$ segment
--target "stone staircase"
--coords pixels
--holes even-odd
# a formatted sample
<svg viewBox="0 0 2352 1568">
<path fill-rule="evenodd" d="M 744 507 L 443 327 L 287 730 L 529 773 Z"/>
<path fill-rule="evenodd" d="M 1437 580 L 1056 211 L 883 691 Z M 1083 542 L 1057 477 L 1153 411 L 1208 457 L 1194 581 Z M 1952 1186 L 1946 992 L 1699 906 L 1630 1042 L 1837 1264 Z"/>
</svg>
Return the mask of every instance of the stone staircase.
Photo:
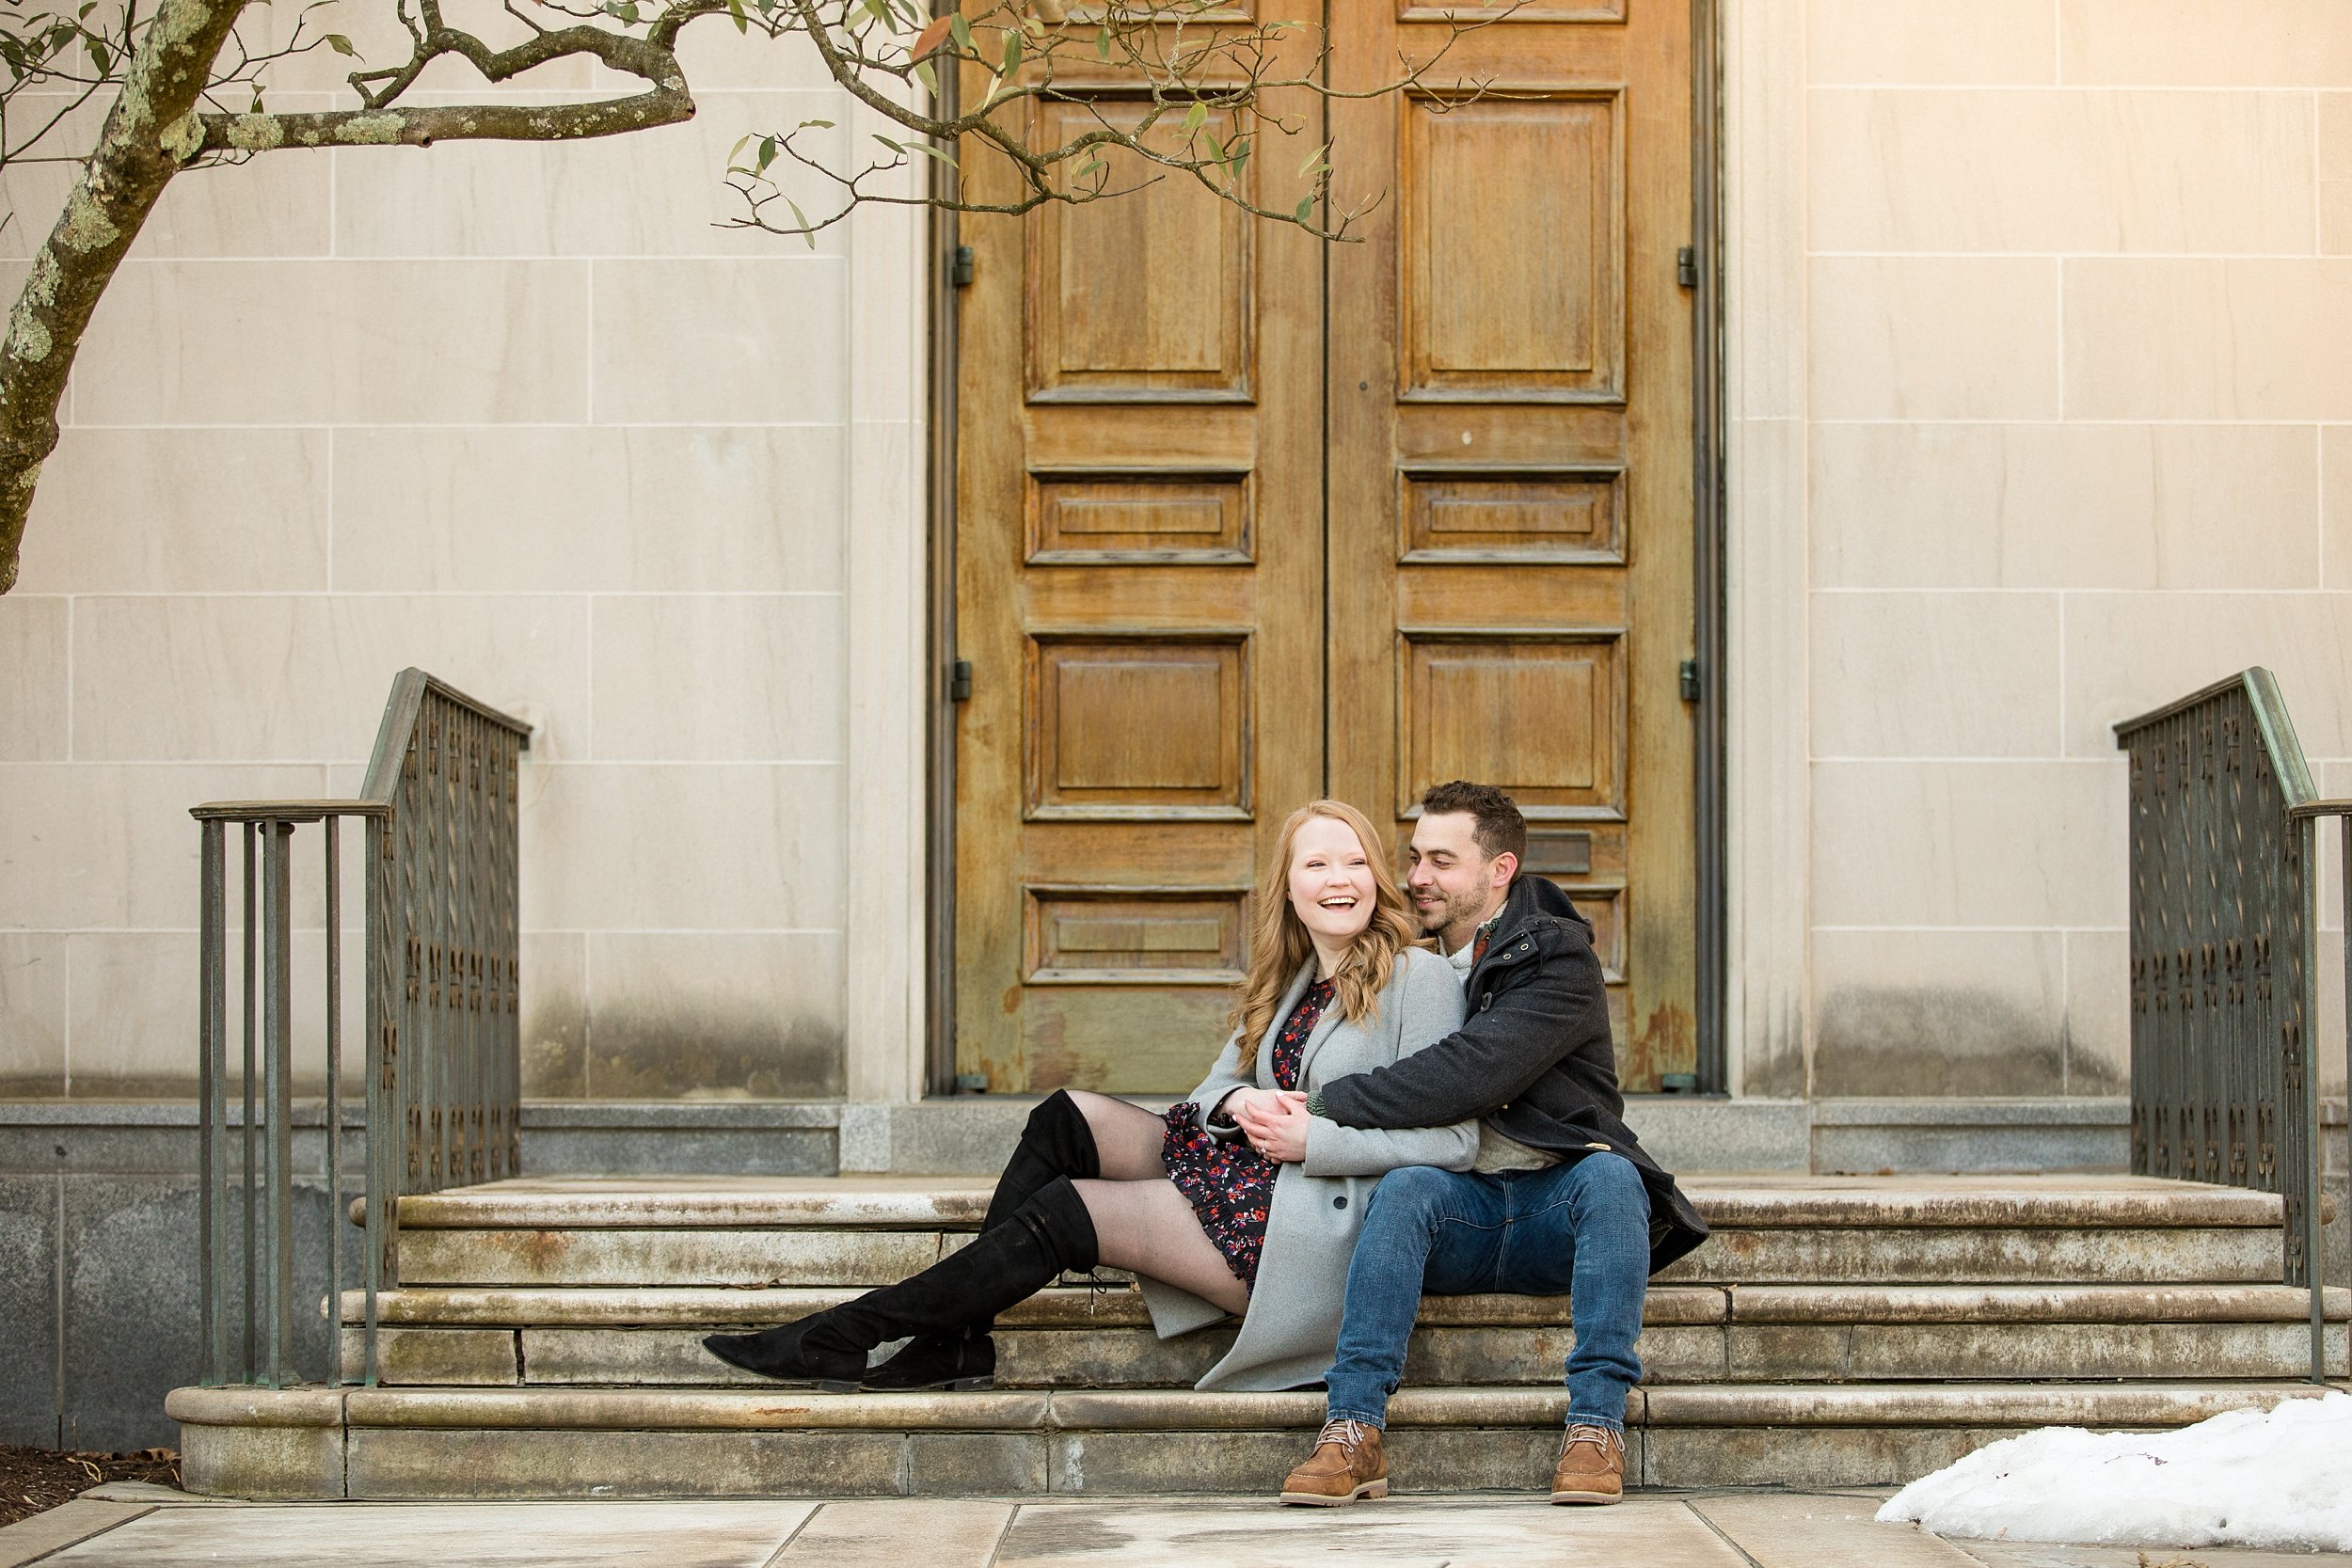
<svg viewBox="0 0 2352 1568">
<path fill-rule="evenodd" d="M 953 1179 L 680 1179 L 516 1180 L 403 1200 L 400 1290 L 381 1299 L 381 1387 L 176 1391 L 188 1484 L 200 1491 L 286 1497 L 565 1497 L 1266 1492 L 1302 1453 L 1323 1409 L 1319 1393 L 1197 1394 L 1187 1386 L 1223 1352 L 1231 1328 L 1158 1341 L 1133 1290 L 1063 1284 L 1009 1313 L 1000 1327 L 997 1389 L 977 1394 L 827 1396 L 736 1373 L 699 1349 L 709 1329 L 783 1322 L 914 1271 L 961 1243 L 985 1208 L 986 1183 Z M 2307 1294 L 2280 1285 L 2280 1204 L 2263 1194 L 2124 1178 L 1720 1177 L 1686 1182 L 1717 1236 L 1652 1283 L 1641 1347 L 1647 1375 L 1629 1412 L 1629 1462 L 1645 1485 L 1893 1484 L 1941 1465 L 1988 1440 L 2045 1424 L 2155 1429 L 2309 1392 Z M 1428 1299 L 1391 1417 L 1391 1471 L 1399 1490 L 1525 1489 L 1549 1475 L 1565 1402 L 1559 1369 L 1571 1338 L 1565 1299 L 1486 1296 Z M 342 1303 L 347 1369 L 358 1370 L 358 1293 Z M 2332 1375 L 2344 1376 L 2342 1328 L 2332 1336 Z"/>
</svg>

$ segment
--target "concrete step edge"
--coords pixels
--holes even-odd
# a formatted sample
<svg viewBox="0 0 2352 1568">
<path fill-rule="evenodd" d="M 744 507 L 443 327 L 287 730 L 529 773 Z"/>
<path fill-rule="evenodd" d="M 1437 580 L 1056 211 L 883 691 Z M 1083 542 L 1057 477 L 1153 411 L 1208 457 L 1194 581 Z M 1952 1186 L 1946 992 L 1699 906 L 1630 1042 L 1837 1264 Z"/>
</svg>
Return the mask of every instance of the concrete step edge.
<svg viewBox="0 0 2352 1568">
<path fill-rule="evenodd" d="M 2308 1319 L 2309 1291 L 2286 1285 L 1798 1285 L 1664 1286 L 1651 1289 L 1645 1306 L 1645 1325 L 1862 1323 L 2291 1323 Z M 413 1287 L 379 1295 L 379 1323 L 405 1327 L 656 1327 L 763 1324 L 788 1322 L 859 1296 L 858 1288 L 596 1287 L 491 1289 Z M 999 1320 L 1006 1328 L 1091 1330 L 1141 1326 L 1149 1320 L 1136 1292 L 1058 1288 L 1034 1295 Z M 1562 1325 L 1570 1320 L 1568 1297 L 1476 1296 L 1425 1298 L 1418 1322 L 1424 1326 Z M 2332 1286 L 2324 1294 L 2330 1322 L 2352 1320 L 2352 1290 Z M 349 1291 L 342 1298 L 342 1322 L 350 1328 L 364 1323 L 364 1291 Z"/>
<path fill-rule="evenodd" d="M 191 1427 L 262 1429 L 294 1427 L 496 1431 L 594 1430 L 1144 1431 L 1254 1431 L 1311 1429 L 1323 1418 L 1320 1392 L 1202 1393 L 1187 1390 L 1079 1391 L 835 1396 L 798 1391 L 584 1389 L 303 1389 L 283 1391 L 181 1388 L 167 1398 L 167 1414 Z M 1634 1389 L 1627 1421 L 1645 1428 L 1870 1428 L 1955 1426 L 2168 1427 L 2328 1391 L 2310 1383 L 2270 1382 L 2111 1385 L 1698 1385 Z M 1566 1394 L 1561 1388 L 1465 1387 L 1405 1389 L 1390 1404 L 1391 1428 L 1557 1426 L 1565 1417 Z"/>
<path fill-rule="evenodd" d="M 2281 1200 L 2275 1195 L 2225 1187 L 2130 1178 L 1970 1178 L 1806 1179 L 1692 1176 L 1683 1185 L 1709 1224 L 1727 1229 L 1896 1227 L 1947 1228 L 2277 1227 L 2282 1223 Z M 403 1229 L 597 1228 L 969 1228 L 979 1223 L 991 1190 L 986 1180 L 842 1178 L 521 1180 L 402 1197 L 398 1213 Z"/>
</svg>

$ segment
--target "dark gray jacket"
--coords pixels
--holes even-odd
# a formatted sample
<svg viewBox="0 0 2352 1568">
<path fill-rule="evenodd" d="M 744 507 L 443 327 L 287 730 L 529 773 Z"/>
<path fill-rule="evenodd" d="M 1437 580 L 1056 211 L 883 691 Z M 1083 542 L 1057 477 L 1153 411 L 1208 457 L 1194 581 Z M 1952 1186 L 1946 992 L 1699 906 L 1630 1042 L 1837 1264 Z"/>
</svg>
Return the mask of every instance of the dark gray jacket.
<svg viewBox="0 0 2352 1568">
<path fill-rule="evenodd" d="M 1439 1125 L 1477 1117 L 1520 1144 L 1573 1161 L 1597 1149 L 1621 1153 L 1640 1169 L 1651 1199 L 1651 1273 L 1700 1245 L 1709 1229 L 1669 1175 L 1650 1159 L 1624 1120 L 1601 967 L 1592 949 L 1592 928 L 1560 890 L 1542 877 L 1525 876 L 1514 885 L 1482 958 L 1466 979 L 1467 1019 L 1460 1030 L 1391 1065 L 1330 1080 L 1316 1094 L 1320 1113 L 1342 1126 L 1391 1129 Z"/>
</svg>

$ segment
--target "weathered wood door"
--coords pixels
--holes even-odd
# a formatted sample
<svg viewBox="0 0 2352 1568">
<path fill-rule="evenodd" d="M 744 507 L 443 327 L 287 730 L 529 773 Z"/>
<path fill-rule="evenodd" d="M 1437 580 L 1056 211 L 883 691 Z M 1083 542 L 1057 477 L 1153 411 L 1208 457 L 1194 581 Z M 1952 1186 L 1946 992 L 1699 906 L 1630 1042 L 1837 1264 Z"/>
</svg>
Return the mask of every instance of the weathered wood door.
<svg viewBox="0 0 2352 1568">
<path fill-rule="evenodd" d="M 1692 1065 L 1692 729 L 1677 673 L 1691 645 L 1690 302 L 1675 275 L 1689 216 L 1688 8 L 1648 0 L 1535 0 L 1455 43 L 1438 77 L 1492 83 L 1474 102 L 1424 93 L 1330 104 L 1343 194 L 1389 193 L 1354 244 L 1327 246 L 1287 227 L 1251 222 L 1173 180 L 1104 203 L 963 225 L 977 265 L 961 301 L 955 653 L 973 666 L 956 733 L 957 1072 L 1002 1093 L 1077 1085 L 1142 1093 L 1187 1089 L 1208 1061 L 1242 961 L 1248 882 L 1290 808 L 1329 792 L 1409 833 L 1413 800 L 1429 783 L 1468 776 L 1510 787 L 1531 817 L 1534 868 L 1570 888 L 1601 934 L 1629 1088 Z M 1368 85 L 1444 41 L 1439 10 L 1406 0 L 1343 0 L 1332 20 L 1334 85 Z M 1092 106 L 1041 105 L 1074 121 Z"/>
<path fill-rule="evenodd" d="M 1681 694 L 1681 662 L 1692 653 L 1692 296 L 1679 283 L 1677 251 L 1691 241 L 1689 7 L 1667 0 L 1534 0 L 1454 42 L 1440 75 L 1486 84 L 1484 95 L 1333 100 L 1333 136 L 1355 176 L 1389 192 L 1359 245 L 1333 245 L 1328 256 L 1330 789 L 1410 831 L 1413 803 L 1429 784 L 1458 777 L 1502 784 L 1531 820 L 1530 866 L 1565 886 L 1597 928 L 1626 1085 L 1644 1089 L 1695 1066 L 1692 716 Z M 1386 0 L 1333 7 L 1336 85 L 1370 87 L 1399 56 L 1426 58 L 1445 41 L 1441 9 Z"/>
</svg>

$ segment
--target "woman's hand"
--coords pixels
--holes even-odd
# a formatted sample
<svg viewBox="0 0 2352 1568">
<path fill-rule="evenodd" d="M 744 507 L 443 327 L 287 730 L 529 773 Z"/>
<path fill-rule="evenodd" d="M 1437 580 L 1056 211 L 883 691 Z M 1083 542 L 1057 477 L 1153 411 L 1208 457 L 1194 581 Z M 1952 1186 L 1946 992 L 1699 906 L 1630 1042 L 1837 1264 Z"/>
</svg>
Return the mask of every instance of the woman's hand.
<svg viewBox="0 0 2352 1568">
<path fill-rule="evenodd" d="M 1270 1111 L 1279 1104 L 1281 1097 L 1278 1091 L 1244 1087 L 1232 1090 L 1209 1115 L 1237 1124 L 1242 1124 L 1245 1112 L 1254 1108 L 1261 1114 Z"/>
<path fill-rule="evenodd" d="M 1252 1091 L 1253 1099 L 1248 1107 L 1233 1107 L 1235 1118 L 1253 1147 L 1268 1158 L 1281 1163 L 1298 1163 L 1305 1159 L 1309 1129 L 1313 1118 L 1305 1109 L 1303 1095 Z"/>
</svg>

